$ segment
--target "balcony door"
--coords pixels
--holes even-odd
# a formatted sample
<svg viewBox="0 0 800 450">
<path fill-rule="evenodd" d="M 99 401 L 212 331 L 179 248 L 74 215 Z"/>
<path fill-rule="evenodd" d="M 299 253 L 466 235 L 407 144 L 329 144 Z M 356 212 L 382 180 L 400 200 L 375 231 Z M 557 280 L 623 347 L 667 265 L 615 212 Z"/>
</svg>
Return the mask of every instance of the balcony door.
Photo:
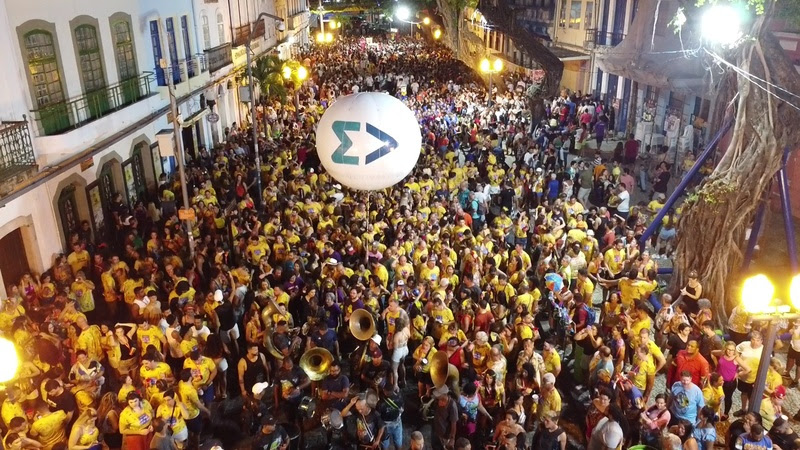
<svg viewBox="0 0 800 450">
<path fill-rule="evenodd" d="M 64 237 L 67 244 L 68 249 L 72 233 L 78 231 L 80 226 L 80 219 L 78 213 L 75 195 L 75 189 L 74 185 L 69 185 L 62 190 L 57 203 Z"/>
<path fill-rule="evenodd" d="M 188 77 L 191 78 L 195 76 L 195 70 L 193 64 L 190 39 L 187 20 L 187 16 L 183 15 L 181 18 L 182 40 L 183 39 L 185 57 L 187 68 Z"/>
<path fill-rule="evenodd" d="M 59 67 L 52 34 L 42 30 L 34 30 L 24 35 L 24 42 L 27 55 L 28 67 L 32 84 L 32 90 L 36 103 L 38 119 L 42 127 L 41 131 L 46 135 L 52 135 L 67 129 L 71 126 L 64 100 L 64 96 Z"/>
<path fill-rule="evenodd" d="M 152 46 L 155 63 L 155 72 L 158 86 L 167 86 L 164 69 L 161 66 L 161 61 L 163 57 L 162 49 L 160 39 L 159 21 L 155 20 L 150 21 L 150 29 Z"/>
<path fill-rule="evenodd" d="M 172 71 L 173 83 L 177 84 L 181 82 L 180 63 L 179 63 L 175 33 L 174 22 L 172 18 L 166 18 L 166 30 L 168 42 L 168 49 Z"/>
<path fill-rule="evenodd" d="M 89 25 L 81 25 L 75 28 L 75 38 L 78 51 L 79 66 L 84 84 L 87 111 L 82 112 L 92 119 L 102 116 L 110 107 L 104 72 L 96 27 Z"/>
</svg>

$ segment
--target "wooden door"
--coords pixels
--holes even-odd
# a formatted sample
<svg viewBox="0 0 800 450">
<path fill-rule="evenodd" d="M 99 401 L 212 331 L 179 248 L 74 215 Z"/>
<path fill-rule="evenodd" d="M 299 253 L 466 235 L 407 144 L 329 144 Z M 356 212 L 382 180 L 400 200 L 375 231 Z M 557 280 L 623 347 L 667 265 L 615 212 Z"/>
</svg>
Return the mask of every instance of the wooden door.
<svg viewBox="0 0 800 450">
<path fill-rule="evenodd" d="M 30 272 L 30 269 L 20 228 L 18 228 L 0 239 L 0 272 L 6 285 L 18 284 L 24 274 Z"/>
</svg>

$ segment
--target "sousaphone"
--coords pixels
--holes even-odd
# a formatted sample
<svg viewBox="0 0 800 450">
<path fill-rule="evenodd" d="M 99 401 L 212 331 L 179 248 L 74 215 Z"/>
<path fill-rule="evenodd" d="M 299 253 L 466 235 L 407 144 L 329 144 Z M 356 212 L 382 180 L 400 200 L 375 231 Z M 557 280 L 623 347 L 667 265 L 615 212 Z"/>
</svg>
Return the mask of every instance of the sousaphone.
<svg viewBox="0 0 800 450">
<path fill-rule="evenodd" d="M 371 313 L 365 309 L 356 309 L 351 315 L 349 321 L 349 328 L 352 335 L 359 341 L 367 341 L 376 333 L 376 326 L 375 321 Z"/>
<path fill-rule="evenodd" d="M 320 381 L 325 378 L 328 374 L 333 358 L 332 354 L 327 349 L 319 347 L 316 347 L 305 352 L 302 356 L 299 363 L 300 367 L 307 375 L 311 381 Z"/>
<path fill-rule="evenodd" d="M 435 388 L 440 388 L 446 385 L 450 387 L 450 390 L 457 393 L 460 377 L 458 368 L 454 365 L 449 363 L 448 356 L 445 351 L 437 351 L 431 359 L 430 368 L 430 375 Z"/>
</svg>

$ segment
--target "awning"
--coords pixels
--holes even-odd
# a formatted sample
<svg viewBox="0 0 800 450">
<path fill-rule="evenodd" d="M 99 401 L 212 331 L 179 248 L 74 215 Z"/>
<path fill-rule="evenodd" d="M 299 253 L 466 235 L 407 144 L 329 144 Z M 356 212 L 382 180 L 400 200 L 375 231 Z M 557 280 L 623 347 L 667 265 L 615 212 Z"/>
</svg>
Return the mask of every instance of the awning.
<svg viewBox="0 0 800 450">
<path fill-rule="evenodd" d="M 208 108 L 204 108 L 199 111 L 193 114 L 187 118 L 182 121 L 181 125 L 184 129 L 193 125 L 199 120 L 206 115 L 210 113 L 210 111 Z"/>
</svg>

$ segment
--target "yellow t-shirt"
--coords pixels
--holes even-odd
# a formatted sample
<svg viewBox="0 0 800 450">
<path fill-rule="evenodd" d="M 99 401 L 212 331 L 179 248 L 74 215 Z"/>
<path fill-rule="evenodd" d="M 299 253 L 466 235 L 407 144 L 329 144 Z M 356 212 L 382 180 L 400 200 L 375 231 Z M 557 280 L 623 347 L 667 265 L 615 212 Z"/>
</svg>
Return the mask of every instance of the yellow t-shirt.
<svg viewBox="0 0 800 450">
<path fill-rule="evenodd" d="M 104 354 L 101 344 L 102 336 L 99 327 L 95 325 L 91 325 L 88 329 L 82 331 L 77 339 L 76 348 L 86 351 L 88 358 L 99 362 L 103 360 Z"/>
<path fill-rule="evenodd" d="M 85 270 L 88 266 L 90 260 L 90 256 L 88 251 L 84 250 L 80 252 L 73 252 L 68 255 L 67 261 L 71 268 L 74 275 L 80 270 Z"/>
<path fill-rule="evenodd" d="M 442 323 L 448 323 L 454 321 L 454 316 L 451 310 L 446 307 L 440 309 L 435 307 L 432 311 L 432 315 L 433 319 Z"/>
<path fill-rule="evenodd" d="M 724 398 L 724 392 L 722 386 L 717 387 L 707 386 L 702 389 L 702 391 L 706 405 L 710 407 L 715 411 L 719 410 L 719 408 Z"/>
<path fill-rule="evenodd" d="M 135 390 L 135 386 L 133 386 L 123 385 L 119 390 L 118 392 L 117 399 L 119 403 L 123 404 L 127 404 L 127 395 L 131 392 Z"/>
<path fill-rule="evenodd" d="M 3 421 L 8 428 L 11 420 L 15 417 L 27 418 L 24 409 L 20 403 L 10 402 L 9 400 L 5 400 L 0 408 L 0 414 L 2 417 Z"/>
<path fill-rule="evenodd" d="M 151 326 L 146 330 L 139 328 L 137 331 L 137 338 L 141 351 L 144 353 L 149 345 L 154 345 L 160 352 L 163 350 L 161 340 L 164 336 L 160 329 L 155 326 Z"/>
<path fill-rule="evenodd" d="M 66 442 L 66 436 L 65 427 L 67 419 L 67 413 L 61 410 L 57 410 L 34 421 L 31 427 L 31 434 L 36 436 L 38 441 L 43 445 L 43 449 L 51 450 L 56 445 L 60 443 Z"/>
<path fill-rule="evenodd" d="M 192 384 L 197 388 L 201 388 L 205 387 L 209 384 L 212 371 L 216 369 L 216 366 L 212 359 L 202 356 L 199 364 L 190 358 L 186 359 L 183 367 L 191 369 L 193 379 Z"/>
<path fill-rule="evenodd" d="M 642 361 L 637 358 L 634 364 L 635 374 L 633 378 L 632 383 L 639 389 L 644 392 L 647 386 L 647 378 L 651 375 L 655 375 L 655 366 L 651 358 Z"/>
<path fill-rule="evenodd" d="M 120 430 L 140 431 L 150 426 L 154 413 L 152 406 L 146 400 L 142 400 L 142 411 L 138 413 L 128 406 L 120 413 L 119 422 L 119 426 Z"/>
<path fill-rule="evenodd" d="M 541 413 L 540 417 L 545 417 L 549 412 L 553 412 L 560 413 L 562 409 L 562 403 L 560 393 L 555 388 L 551 393 L 542 399 L 541 404 Z"/>
<path fill-rule="evenodd" d="M 604 255 L 604 260 L 607 266 L 611 273 L 615 275 L 621 272 L 623 265 L 625 261 L 625 250 L 617 250 L 613 248 L 606 251 Z"/>
<path fill-rule="evenodd" d="M 560 355 L 555 351 L 551 351 L 548 355 L 544 357 L 545 370 L 547 373 L 551 373 L 555 374 L 556 368 L 561 368 L 561 362 Z"/>
<path fill-rule="evenodd" d="M 198 406 L 200 402 L 197 389 L 192 384 L 181 381 L 178 386 L 178 394 L 182 402 L 185 406 L 189 415 L 190 416 L 184 419 L 190 420 L 195 418 L 200 414 L 200 410 Z"/>
<path fill-rule="evenodd" d="M 172 375 L 172 371 L 169 365 L 160 361 L 153 370 L 148 369 L 146 365 L 142 365 L 140 368 L 140 378 L 143 384 L 146 388 L 149 395 L 151 395 L 157 391 L 156 382 L 161 379 L 166 379 Z"/>
<path fill-rule="evenodd" d="M 478 372 L 482 372 L 482 369 L 486 368 L 491 350 L 491 347 L 488 343 L 482 346 L 475 346 L 472 353 L 474 367 Z"/>
<path fill-rule="evenodd" d="M 181 408 L 176 405 L 173 407 L 163 403 L 158 408 L 156 412 L 156 417 L 164 419 L 172 430 L 174 435 L 181 432 L 186 428 L 186 425 Z"/>
</svg>

